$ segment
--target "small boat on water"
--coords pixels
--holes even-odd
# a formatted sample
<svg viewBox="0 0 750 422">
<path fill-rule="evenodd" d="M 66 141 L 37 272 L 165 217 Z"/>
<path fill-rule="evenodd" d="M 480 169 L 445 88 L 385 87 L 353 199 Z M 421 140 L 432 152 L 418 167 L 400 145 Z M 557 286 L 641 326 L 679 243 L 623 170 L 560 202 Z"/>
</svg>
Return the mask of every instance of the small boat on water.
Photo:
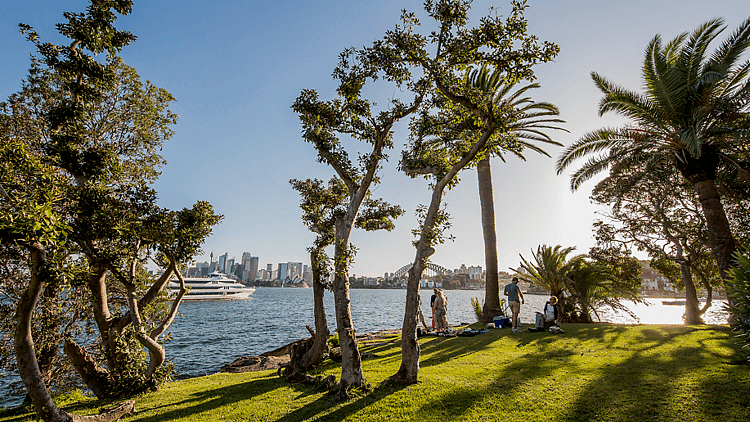
<svg viewBox="0 0 750 422">
<path fill-rule="evenodd" d="M 254 293 L 255 289 L 240 283 L 235 280 L 231 279 L 220 273 L 212 273 L 206 278 L 184 278 L 188 291 L 183 298 L 183 300 L 233 299 L 240 299 L 247 298 Z M 168 292 L 170 297 L 174 297 L 179 293 L 180 287 L 179 279 L 173 278 L 168 284 Z"/>
</svg>

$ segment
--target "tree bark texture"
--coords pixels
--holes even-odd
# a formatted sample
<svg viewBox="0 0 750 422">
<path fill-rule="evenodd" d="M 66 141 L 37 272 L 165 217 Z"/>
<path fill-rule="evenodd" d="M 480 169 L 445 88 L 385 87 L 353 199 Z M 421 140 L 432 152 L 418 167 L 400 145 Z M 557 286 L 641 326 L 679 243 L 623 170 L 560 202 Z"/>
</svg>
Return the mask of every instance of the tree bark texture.
<svg viewBox="0 0 750 422">
<path fill-rule="evenodd" d="M 127 291 L 127 298 L 136 339 L 148 350 L 150 359 L 148 368 L 144 375 L 146 379 L 151 378 L 155 371 L 165 361 L 165 353 L 164 348 L 153 339 L 146 335 L 142 322 L 136 297 L 135 284 L 126 285 Z"/>
<path fill-rule="evenodd" d="M 477 169 L 479 193 L 481 208 L 482 227 L 484 240 L 485 250 L 486 278 L 484 306 L 482 312 L 482 322 L 486 323 L 492 322 L 494 317 L 503 315 L 503 311 L 500 304 L 498 270 L 497 247 L 494 205 L 490 160 L 489 155 L 478 162 Z"/>
<path fill-rule="evenodd" d="M 402 339 L 401 344 L 402 358 L 400 367 L 396 374 L 391 376 L 390 380 L 396 382 L 409 384 L 418 382 L 420 350 L 417 335 L 418 316 L 417 312 L 419 289 L 419 284 L 424 267 L 424 263 L 427 258 L 423 257 L 424 253 L 423 249 L 418 249 L 415 260 L 409 272 L 409 276 L 407 287 L 405 313 L 404 320 L 402 326 Z"/>
<path fill-rule="evenodd" d="M 695 286 L 693 282 L 689 262 L 679 262 L 680 270 L 683 283 L 685 287 L 686 301 L 686 307 L 684 317 L 685 324 L 690 325 L 703 324 L 700 314 L 698 300 Z"/>
<path fill-rule="evenodd" d="M 29 286 L 19 299 L 16 311 L 16 329 L 14 335 L 14 344 L 19 374 L 24 384 L 38 416 L 45 421 L 70 421 L 69 415 L 57 407 L 49 392 L 39 367 L 32 336 L 32 315 L 41 294 L 44 284 L 41 274 L 46 263 L 46 252 L 41 245 L 31 245 L 29 248 L 32 262 Z"/>
<path fill-rule="evenodd" d="M 74 342 L 70 339 L 66 339 L 63 349 L 82 380 L 98 399 L 110 397 L 111 388 L 107 371 L 97 365 L 94 360 L 85 349 Z"/>
<path fill-rule="evenodd" d="M 416 244 L 416 250 L 415 259 L 409 272 L 409 278 L 407 286 L 407 292 L 404 321 L 402 327 L 402 361 L 398 372 L 390 377 L 391 381 L 402 383 L 414 383 L 418 382 L 420 349 L 416 333 L 418 322 L 417 309 L 419 305 L 419 284 L 426 262 L 435 251 L 427 235 L 432 232 L 435 224 L 435 220 L 441 204 L 444 190 L 450 180 L 455 176 L 455 172 L 450 172 L 435 185 L 432 195 L 430 204 L 422 226 L 420 238 Z"/>
<path fill-rule="evenodd" d="M 725 286 L 730 287 L 728 271 L 732 265 L 733 254 L 736 250 L 736 245 L 715 181 L 719 157 L 717 152 L 710 145 L 706 145 L 699 158 L 673 156 L 672 161 L 680 172 L 692 185 L 697 194 L 705 218 L 708 235 L 708 243 L 716 260 L 719 271 Z"/>
<path fill-rule="evenodd" d="M 327 341 L 330 334 L 328 329 L 325 312 L 324 299 L 325 286 L 321 282 L 319 271 L 313 270 L 313 277 L 314 313 L 315 325 L 314 345 L 305 353 L 302 359 L 301 366 L 306 369 L 317 365 L 322 361 L 323 355 L 327 348 Z M 317 268 L 318 263 L 311 262 L 312 268 Z M 314 255 L 316 254 L 311 254 L 311 260 L 315 260 Z"/>
<path fill-rule="evenodd" d="M 390 377 L 391 381 L 403 383 L 414 383 L 418 381 L 420 349 L 416 336 L 419 283 L 425 265 L 428 259 L 436 250 L 431 246 L 435 239 L 429 239 L 429 233 L 432 233 L 442 201 L 444 191 L 449 182 L 468 164 L 485 145 L 497 128 L 497 124 L 490 120 L 486 122 L 482 136 L 458 162 L 452 165 L 450 171 L 437 181 L 434 186 L 429 207 L 422 225 L 420 237 L 416 244 L 416 253 L 412 268 L 409 273 L 405 314 L 402 330 L 402 360 L 401 365 L 397 373 Z"/>
<path fill-rule="evenodd" d="M 353 325 L 351 313 L 351 304 L 347 269 L 348 265 L 349 245 L 350 234 L 354 219 L 345 218 L 336 222 L 336 241 L 334 247 L 335 273 L 333 286 L 335 313 L 337 321 L 337 331 L 342 359 L 342 365 L 339 389 L 336 399 L 342 399 L 348 396 L 348 391 L 354 388 L 367 388 L 367 383 L 363 375 L 361 358 L 356 339 L 356 335 Z"/>
<path fill-rule="evenodd" d="M 736 250 L 736 245 L 720 196 L 713 179 L 707 179 L 693 183 L 694 188 L 698 195 L 706 221 L 708 232 L 709 242 L 722 278 L 728 287 L 728 271 L 732 265 L 733 254 Z"/>
</svg>

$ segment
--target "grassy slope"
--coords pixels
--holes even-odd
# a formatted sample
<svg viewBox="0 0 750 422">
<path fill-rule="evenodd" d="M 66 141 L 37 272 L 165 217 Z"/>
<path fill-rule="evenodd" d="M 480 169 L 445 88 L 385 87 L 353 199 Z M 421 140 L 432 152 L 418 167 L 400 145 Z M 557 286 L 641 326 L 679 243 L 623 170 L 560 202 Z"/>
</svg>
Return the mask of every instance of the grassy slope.
<svg viewBox="0 0 750 422">
<path fill-rule="evenodd" d="M 139 413 L 123 420 L 132 421 L 390 421 L 407 420 L 430 421 L 649 421 L 750 421 L 750 366 L 737 364 L 743 356 L 728 327 L 638 326 L 594 325 L 565 325 L 566 334 L 531 333 L 513 334 L 508 330 L 496 330 L 474 337 L 439 338 L 428 337 L 421 340 L 422 349 L 420 383 L 409 386 L 390 386 L 383 383 L 400 365 L 400 347 L 397 336 L 388 339 L 386 344 L 363 345 L 362 350 L 375 353 L 379 358 L 363 361 L 365 375 L 374 388 L 344 403 L 332 404 L 328 395 L 311 387 L 287 383 L 271 371 L 241 374 L 220 374 L 171 383 L 158 391 L 138 398 L 136 407 Z M 102 403 L 91 400 L 65 407 L 69 411 L 92 415 Z M 27 414 L 22 416 L 0 417 L 0 421 L 27 421 L 33 419 Z M 320 372 L 339 374 L 339 367 L 331 365 Z"/>
</svg>

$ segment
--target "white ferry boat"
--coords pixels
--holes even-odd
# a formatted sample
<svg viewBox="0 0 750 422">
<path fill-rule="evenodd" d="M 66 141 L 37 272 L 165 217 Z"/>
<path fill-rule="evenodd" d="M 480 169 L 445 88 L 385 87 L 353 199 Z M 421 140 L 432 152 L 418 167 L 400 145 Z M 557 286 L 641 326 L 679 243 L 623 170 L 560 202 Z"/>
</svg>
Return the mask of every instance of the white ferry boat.
<svg viewBox="0 0 750 422">
<path fill-rule="evenodd" d="M 247 298 L 254 293 L 255 289 L 252 287 L 246 286 L 220 273 L 212 273 L 206 278 L 184 278 L 188 291 L 183 298 L 183 300 L 229 299 L 238 299 Z M 173 278 L 168 284 L 168 290 L 170 297 L 174 297 L 179 293 L 180 287 L 179 280 Z"/>
</svg>

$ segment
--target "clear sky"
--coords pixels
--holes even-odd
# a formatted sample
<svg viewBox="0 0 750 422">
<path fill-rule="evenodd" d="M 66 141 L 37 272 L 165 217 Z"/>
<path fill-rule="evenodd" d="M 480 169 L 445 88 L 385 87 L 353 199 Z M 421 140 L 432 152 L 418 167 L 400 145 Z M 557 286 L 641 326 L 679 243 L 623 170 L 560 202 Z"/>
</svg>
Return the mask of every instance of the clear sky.
<svg viewBox="0 0 750 422">
<path fill-rule="evenodd" d="M 428 26 L 419 0 L 256 1 L 136 0 L 132 15 L 118 19 L 116 27 L 132 31 L 139 39 L 124 50 L 121 56 L 145 78 L 172 93 L 177 101 L 170 108 L 179 115 L 174 137 L 165 144 L 163 154 L 168 163 L 156 185 L 161 206 L 178 209 L 206 199 L 226 218 L 204 245 L 205 255 L 228 253 L 239 260 L 244 251 L 259 257 L 260 265 L 291 261 L 309 262 L 306 251 L 314 237 L 300 222 L 299 198 L 288 183 L 289 179 L 330 178 L 333 170 L 316 162 L 314 148 L 302 141 L 300 123 L 290 107 L 302 89 L 315 88 L 325 100 L 333 97 L 335 84 L 330 76 L 339 54 L 345 47 L 369 45 L 397 23 L 402 9 L 418 12 Z M 528 18 L 530 33 L 559 44 L 562 50 L 555 61 L 535 67 L 541 88 L 531 92 L 535 100 L 557 104 L 570 133 L 554 133 L 554 138 L 567 146 L 588 131 L 622 122 L 614 116 L 598 117 L 597 104 L 601 96 L 588 75 L 592 70 L 629 89 L 640 89 L 640 67 L 647 43 L 658 33 L 666 40 L 693 29 L 710 18 L 723 17 L 729 28 L 718 38 L 723 41 L 750 13 L 748 0 L 674 0 L 630 1 L 580 0 L 529 0 Z M 495 158 L 492 164 L 500 270 L 518 266 L 520 253 L 526 257 L 540 244 L 575 246 L 583 253 L 593 246 L 592 223 L 598 216 L 589 199 L 592 181 L 573 194 L 569 188 L 569 174 L 555 175 L 554 163 L 562 148 L 547 147 L 552 159 L 529 152 L 526 163 L 510 155 L 505 163 Z M 411 230 L 416 226 L 415 208 L 430 201 L 425 180 L 412 180 L 395 170 L 406 135 L 402 125 L 395 137 L 397 147 L 384 167 L 382 183 L 374 193 L 407 210 L 392 232 L 355 232 L 351 241 L 360 249 L 350 274 L 376 276 L 396 270 L 414 259 Z M 19 34 L 17 23 L 32 24 L 44 41 L 62 42 L 54 30 L 64 11 L 83 12 L 88 2 L 80 0 L 13 0 L 4 2 L 0 22 L 0 99 L 20 89 L 34 47 Z M 460 185 L 446 195 L 455 241 L 438 246 L 432 261 L 453 270 L 462 264 L 485 266 L 475 169 L 462 172 Z M 475 0 L 473 8 L 474 23 L 493 6 L 504 16 L 511 9 L 508 1 Z M 382 103 L 395 92 L 393 86 L 385 86 L 374 100 Z"/>
</svg>

